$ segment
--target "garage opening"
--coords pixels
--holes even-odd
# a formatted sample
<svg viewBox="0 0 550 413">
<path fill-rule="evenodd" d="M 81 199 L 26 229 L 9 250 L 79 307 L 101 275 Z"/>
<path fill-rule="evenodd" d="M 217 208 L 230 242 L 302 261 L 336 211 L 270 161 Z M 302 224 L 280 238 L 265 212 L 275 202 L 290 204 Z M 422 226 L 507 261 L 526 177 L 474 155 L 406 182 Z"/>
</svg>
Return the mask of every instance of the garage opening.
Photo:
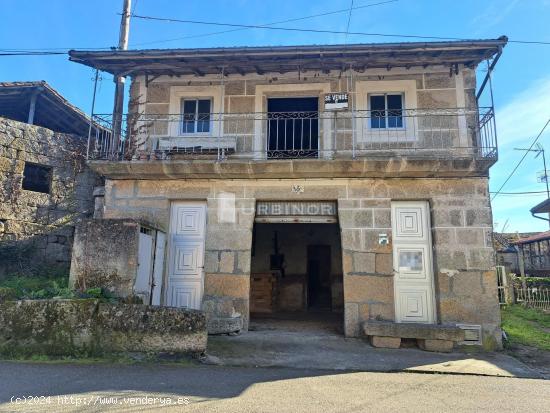
<svg viewBox="0 0 550 413">
<path fill-rule="evenodd" d="M 251 329 L 272 328 L 283 325 L 288 328 L 319 328 L 343 332 L 343 309 L 344 305 L 343 292 L 342 261 L 339 227 L 337 223 L 288 223 L 282 222 L 260 223 L 256 222 L 254 229 L 251 270 L 250 305 Z"/>
</svg>

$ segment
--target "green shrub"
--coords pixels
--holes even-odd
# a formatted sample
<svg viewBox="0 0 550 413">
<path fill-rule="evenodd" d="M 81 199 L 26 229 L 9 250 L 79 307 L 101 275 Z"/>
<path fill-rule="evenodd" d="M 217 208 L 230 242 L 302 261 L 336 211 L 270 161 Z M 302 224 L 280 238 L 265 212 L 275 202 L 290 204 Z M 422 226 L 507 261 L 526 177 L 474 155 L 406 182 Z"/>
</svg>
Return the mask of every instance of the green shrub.
<svg viewBox="0 0 550 413">
<path fill-rule="evenodd" d="M 74 295 L 68 286 L 68 275 L 46 276 L 28 276 L 12 275 L 0 281 L 0 291 L 4 291 L 4 293 L 0 292 L 0 296 L 6 294 L 5 300 L 10 299 L 44 299 L 57 297 L 64 298 L 72 298 Z"/>
<path fill-rule="evenodd" d="M 10 300 L 16 299 L 17 298 L 17 294 L 15 289 L 8 287 L 0 287 L 0 302 Z"/>
</svg>

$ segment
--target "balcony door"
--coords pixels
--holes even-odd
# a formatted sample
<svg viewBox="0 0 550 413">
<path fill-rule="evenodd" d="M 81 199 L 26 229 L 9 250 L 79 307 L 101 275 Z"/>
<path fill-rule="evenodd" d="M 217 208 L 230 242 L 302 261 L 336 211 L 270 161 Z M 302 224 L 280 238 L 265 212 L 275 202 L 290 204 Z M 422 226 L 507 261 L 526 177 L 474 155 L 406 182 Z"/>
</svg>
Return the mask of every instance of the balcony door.
<svg viewBox="0 0 550 413">
<path fill-rule="evenodd" d="M 295 98 L 269 98 L 267 102 L 268 115 L 267 134 L 267 158 L 288 158 L 317 157 L 319 148 L 319 132 L 318 97 L 299 97 Z"/>
</svg>

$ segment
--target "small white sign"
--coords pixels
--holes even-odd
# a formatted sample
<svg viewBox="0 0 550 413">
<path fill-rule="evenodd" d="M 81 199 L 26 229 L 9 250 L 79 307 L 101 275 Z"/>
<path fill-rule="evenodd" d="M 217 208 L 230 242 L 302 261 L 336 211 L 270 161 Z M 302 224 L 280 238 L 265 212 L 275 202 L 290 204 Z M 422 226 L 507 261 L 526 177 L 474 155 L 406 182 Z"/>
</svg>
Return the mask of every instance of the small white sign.
<svg viewBox="0 0 550 413">
<path fill-rule="evenodd" d="M 325 95 L 324 100 L 325 110 L 333 110 L 346 109 L 348 108 L 349 98 L 348 93 L 330 93 Z"/>
</svg>

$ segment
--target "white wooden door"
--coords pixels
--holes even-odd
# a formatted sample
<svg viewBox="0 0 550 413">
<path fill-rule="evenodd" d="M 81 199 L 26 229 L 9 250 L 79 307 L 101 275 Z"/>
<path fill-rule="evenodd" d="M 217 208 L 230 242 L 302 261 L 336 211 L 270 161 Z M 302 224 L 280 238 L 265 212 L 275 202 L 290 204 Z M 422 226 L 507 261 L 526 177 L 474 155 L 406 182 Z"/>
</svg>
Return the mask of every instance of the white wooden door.
<svg viewBox="0 0 550 413">
<path fill-rule="evenodd" d="M 166 237 L 165 232 L 157 231 L 156 237 L 155 248 L 155 253 L 153 267 L 152 290 L 151 305 L 161 305 L 161 295 L 163 279 L 164 262 L 165 249 Z"/>
<path fill-rule="evenodd" d="M 134 287 L 134 293 L 144 299 L 147 304 L 150 296 L 151 288 L 152 260 L 153 252 L 153 239 L 151 234 L 149 233 L 140 232 L 139 236 L 138 253 L 138 267 Z"/>
<path fill-rule="evenodd" d="M 433 281 L 431 226 L 430 222 L 428 201 L 396 201 L 391 204 L 393 249 L 394 287 L 396 322 L 435 323 L 435 303 Z"/>
<path fill-rule="evenodd" d="M 172 204 L 171 215 L 169 249 L 170 247 L 168 276 L 166 294 L 166 302 L 168 306 L 181 307 L 200 309 L 203 295 L 204 261 L 204 251 L 206 216 L 206 204 L 202 202 L 178 202 Z"/>
</svg>

